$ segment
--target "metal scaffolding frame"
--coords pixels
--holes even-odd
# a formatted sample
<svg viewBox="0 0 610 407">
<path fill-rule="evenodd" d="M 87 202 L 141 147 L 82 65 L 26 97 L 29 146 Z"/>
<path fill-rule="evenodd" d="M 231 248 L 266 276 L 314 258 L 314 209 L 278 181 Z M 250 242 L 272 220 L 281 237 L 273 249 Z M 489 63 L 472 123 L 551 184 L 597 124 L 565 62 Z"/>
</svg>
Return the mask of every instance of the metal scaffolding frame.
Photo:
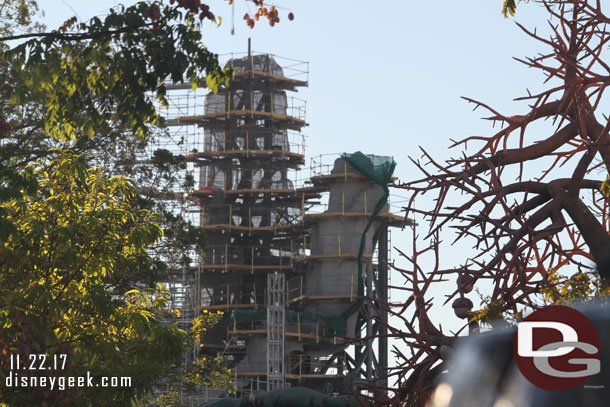
<svg viewBox="0 0 610 407">
<path fill-rule="evenodd" d="M 285 346 L 285 312 L 286 304 L 285 300 L 286 294 L 284 273 L 275 273 L 267 275 L 267 294 L 268 292 L 267 311 L 267 372 L 268 390 L 275 390 L 285 387 L 285 355 L 284 350 Z"/>
<path fill-rule="evenodd" d="M 205 310 L 226 310 L 224 318 L 202 338 L 203 347 L 196 346 L 191 356 L 222 355 L 234 372 L 238 398 L 258 390 L 271 390 L 297 385 L 328 393 L 360 391 L 365 381 L 383 385 L 387 375 L 388 349 L 385 328 L 377 319 L 387 317 L 386 311 L 373 298 L 384 304 L 388 299 L 388 228 L 403 220 L 385 209 L 377 217 L 373 241 L 363 258 L 367 265 L 365 274 L 359 277 L 357 273 L 359 226 L 369 219 L 379 191 L 368 179 L 343 162 L 332 171 L 316 170 L 304 184 L 298 183 L 293 176 L 305 163 L 301 128 L 305 126 L 304 103 L 296 108 L 286 93 L 307 85 L 307 81 L 291 78 L 273 55 L 248 53 L 245 57 L 231 59 L 226 63 L 236 71 L 231 87 L 203 96 L 199 91 L 191 102 L 185 86 L 168 86 L 170 105 L 174 106 L 165 123 L 179 130 L 181 146 L 197 185 L 194 190 L 175 192 L 199 208 L 196 224 L 207 231 L 208 243 L 196 266 L 186 269 L 174 283 L 173 292 L 183 320 Z M 348 309 L 357 302 L 363 302 L 348 323 L 351 335 L 336 334 L 328 319 L 310 320 L 312 314 L 322 315 L 334 303 Z M 320 212 L 309 211 L 320 197 L 335 187 L 344 191 L 332 194 L 335 205 Z M 347 226 L 347 235 L 330 227 L 328 235 L 312 229 L 338 220 Z M 217 391 L 205 388 L 197 401 L 220 397 Z M 241 321 L 231 315 L 238 311 L 250 311 L 258 316 Z M 316 294 L 316 274 L 332 281 Z M 351 197 L 345 189 L 356 183 L 363 194 Z M 360 277 L 367 287 L 364 297 L 357 292 Z M 332 274 L 332 263 L 343 265 L 339 275 Z M 172 91 L 180 92 L 179 102 L 172 102 Z"/>
</svg>

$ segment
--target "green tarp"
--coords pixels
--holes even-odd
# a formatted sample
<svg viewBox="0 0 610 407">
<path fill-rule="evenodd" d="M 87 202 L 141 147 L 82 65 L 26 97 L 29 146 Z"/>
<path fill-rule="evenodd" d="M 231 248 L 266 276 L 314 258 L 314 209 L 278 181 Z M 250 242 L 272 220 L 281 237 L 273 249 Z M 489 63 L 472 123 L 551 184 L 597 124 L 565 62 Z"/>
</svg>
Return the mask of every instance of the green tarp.
<svg viewBox="0 0 610 407">
<path fill-rule="evenodd" d="M 231 321 L 239 322 L 248 321 L 265 320 L 267 317 L 267 308 L 258 308 L 260 309 L 241 310 L 237 309 L 232 311 L 231 316 Z"/>
</svg>

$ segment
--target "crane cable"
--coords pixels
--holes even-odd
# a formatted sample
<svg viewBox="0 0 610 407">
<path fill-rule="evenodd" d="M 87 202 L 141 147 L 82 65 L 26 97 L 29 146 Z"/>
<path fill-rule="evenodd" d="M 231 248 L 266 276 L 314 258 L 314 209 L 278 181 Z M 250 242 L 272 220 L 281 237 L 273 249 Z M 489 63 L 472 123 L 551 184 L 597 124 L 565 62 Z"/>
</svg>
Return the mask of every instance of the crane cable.
<svg viewBox="0 0 610 407">
<path fill-rule="evenodd" d="M 234 1 L 231 5 L 232 9 L 231 14 L 231 25 L 232 23 L 231 30 L 231 35 L 235 35 L 235 5 Z"/>
</svg>

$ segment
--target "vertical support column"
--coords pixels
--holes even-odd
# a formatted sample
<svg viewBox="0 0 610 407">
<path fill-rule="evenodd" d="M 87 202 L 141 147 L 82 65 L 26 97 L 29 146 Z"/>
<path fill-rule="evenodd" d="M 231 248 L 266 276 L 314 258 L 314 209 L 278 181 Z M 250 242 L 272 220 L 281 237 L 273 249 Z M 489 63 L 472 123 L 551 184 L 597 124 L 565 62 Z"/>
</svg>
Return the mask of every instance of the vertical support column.
<svg viewBox="0 0 610 407">
<path fill-rule="evenodd" d="M 385 306 L 388 300 L 388 224 L 383 224 L 380 231 L 378 250 L 378 274 L 377 297 L 380 301 L 381 306 L 379 312 L 382 319 L 379 323 L 378 356 L 379 367 L 378 376 L 381 380 L 380 385 L 387 388 L 388 348 L 388 340 L 387 336 L 388 330 L 386 325 L 388 316 L 387 310 Z"/>
<path fill-rule="evenodd" d="M 366 375 L 365 380 L 371 382 L 375 379 L 373 370 L 374 366 L 373 362 L 375 357 L 373 348 L 374 320 L 374 311 L 373 309 L 374 305 L 370 299 L 366 299 L 365 302 L 366 326 L 366 358 L 365 356 Z M 369 298 L 373 298 L 373 281 L 375 272 L 372 264 L 368 264 L 366 276 L 366 291 L 365 295 Z"/>
<path fill-rule="evenodd" d="M 267 275 L 267 294 L 268 298 L 267 315 L 267 377 L 268 385 L 267 390 L 269 391 L 285 387 L 285 363 L 284 352 L 285 330 L 285 277 L 283 273 L 275 273 Z"/>
</svg>

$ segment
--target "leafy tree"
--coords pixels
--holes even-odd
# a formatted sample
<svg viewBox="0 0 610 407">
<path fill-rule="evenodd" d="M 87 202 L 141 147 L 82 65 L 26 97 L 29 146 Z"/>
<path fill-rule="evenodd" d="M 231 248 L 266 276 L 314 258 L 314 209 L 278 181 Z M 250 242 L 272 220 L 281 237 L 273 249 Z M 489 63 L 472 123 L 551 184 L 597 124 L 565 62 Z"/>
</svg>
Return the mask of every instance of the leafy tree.
<svg viewBox="0 0 610 407">
<path fill-rule="evenodd" d="M 16 31 L 29 33 L 35 31 L 42 31 L 45 26 L 37 22 L 33 19 L 39 14 L 39 9 L 35 1 L 29 0 L 7 0 L 9 1 L 4 1 L 0 7 L 0 35 L 4 36 L 9 35 L 14 35 Z"/>
<path fill-rule="evenodd" d="M 173 327 L 160 324 L 158 319 L 165 310 L 166 295 L 160 286 L 122 291 L 123 280 L 133 280 L 133 273 L 151 281 L 166 265 L 151 258 L 146 250 L 162 236 L 162 231 L 154 221 L 158 216 L 151 212 L 135 208 L 131 203 L 135 197 L 133 183 L 121 177 L 106 178 L 100 169 L 87 168 L 83 157 L 68 151 L 58 151 L 56 158 L 31 165 L 32 176 L 38 184 L 36 189 L 1 204 L 11 219 L 14 228 L 8 239 L 3 242 L 0 258 L 0 308 L 3 314 L 2 347 L 3 380 L 8 373 L 10 354 L 20 354 L 22 361 L 29 361 L 29 355 L 46 354 L 52 360 L 53 355 L 69 354 L 66 370 L 53 371 L 55 375 L 85 375 L 89 370 L 92 376 L 128 376 L 132 378 L 132 387 L 115 389 L 87 388 L 52 392 L 29 388 L 2 388 L 2 399 L 12 405 L 40 405 L 44 400 L 51 405 L 85 405 L 95 399 L 97 405 L 129 405 L 131 397 L 141 394 L 173 364 L 179 361 L 186 346 L 186 334 Z M 37 375 L 36 371 L 18 371 L 22 375 Z"/>
<path fill-rule="evenodd" d="M 183 220 L 153 213 L 154 202 L 139 194 L 133 182 L 115 174 L 127 174 L 137 152 L 145 148 L 150 136 L 160 133 L 154 99 L 166 104 L 164 82 L 185 80 L 214 89 L 230 80 L 230 72 L 220 70 L 216 57 L 202 45 L 200 28 L 204 20 L 216 21 L 208 6 L 195 2 L 181 2 L 171 7 L 155 1 L 114 9 L 103 21 L 96 18 L 85 24 L 70 18 L 58 31 L 17 34 L 12 20 L 2 28 L 3 41 L 33 38 L 12 48 L 1 45 L 0 88 L 5 97 L 0 106 L 0 279 L 2 283 L 0 322 L 5 328 L 2 334 L 2 375 L 8 374 L 10 354 L 21 354 L 24 361 L 31 354 L 69 354 L 68 369 L 53 374 L 72 375 L 90 371 L 93 376 L 131 376 L 132 387 L 117 390 L 85 389 L 58 392 L 4 389 L 1 400 L 12 405 L 89 405 L 129 405 L 133 397 L 141 396 L 175 364 L 203 331 L 215 321 L 208 318 L 195 323 L 190 334 L 160 321 L 167 318 L 166 293 L 158 283 L 166 278 L 167 266 L 157 254 L 165 226 L 165 245 L 181 251 L 204 244 L 200 233 L 191 230 L 172 240 L 173 230 L 184 230 Z M 175 180 L 167 175 L 184 165 L 180 158 L 158 152 L 153 158 L 157 178 L 169 184 Z M 22 1 L 4 2 L 4 11 L 18 11 L 19 21 L 29 32 L 40 28 L 31 24 L 35 3 Z M 199 372 L 213 372 L 214 384 L 227 384 L 226 373 L 216 361 L 199 361 Z"/>
<path fill-rule="evenodd" d="M 206 6 L 198 3 L 197 9 L 181 5 L 165 6 L 160 2 L 142 2 L 130 7 L 113 10 L 103 21 L 95 18 L 88 24 L 77 24 L 75 19 L 70 19 L 57 31 L 4 36 L 3 40 L 35 37 L 10 50 L 4 49 L 2 56 L 0 91 L 7 97 L 2 103 L 0 113 L 0 127 L 2 167 L 0 171 L 0 198 L 14 196 L 26 182 L 23 170 L 27 164 L 48 155 L 53 147 L 71 148 L 75 151 L 91 153 L 92 164 L 102 165 L 110 173 L 118 173 L 116 166 L 122 162 L 124 169 L 133 163 L 136 151 L 144 149 L 151 134 L 161 132 L 157 126 L 159 119 L 154 107 L 154 98 L 166 104 L 164 83 L 167 79 L 178 82 L 186 79 L 196 86 L 204 83 L 213 89 L 230 79 L 230 73 L 220 69 L 215 55 L 207 50 L 201 42 L 201 27 L 203 20 L 216 19 Z M 4 232 L 11 229 L 4 216 L 0 215 Z"/>
</svg>

